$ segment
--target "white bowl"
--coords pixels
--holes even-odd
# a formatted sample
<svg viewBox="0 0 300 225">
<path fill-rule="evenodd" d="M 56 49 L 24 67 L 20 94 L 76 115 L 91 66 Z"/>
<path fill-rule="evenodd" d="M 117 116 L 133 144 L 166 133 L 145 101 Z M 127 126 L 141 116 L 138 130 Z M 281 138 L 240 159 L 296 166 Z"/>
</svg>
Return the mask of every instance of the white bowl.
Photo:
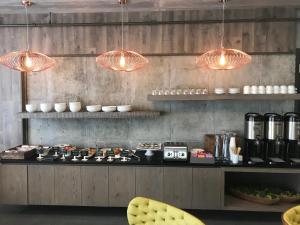
<svg viewBox="0 0 300 225">
<path fill-rule="evenodd" d="M 101 105 L 89 105 L 91 106 L 86 106 L 87 111 L 90 112 L 97 112 L 101 111 Z"/>
<path fill-rule="evenodd" d="M 40 108 L 42 112 L 47 113 L 53 110 L 53 104 L 51 103 L 41 103 L 40 106 Z"/>
<path fill-rule="evenodd" d="M 27 112 L 32 113 L 36 111 L 37 111 L 37 105 L 35 104 L 27 104 L 25 107 Z"/>
<path fill-rule="evenodd" d="M 229 94 L 236 94 L 240 93 L 240 88 L 229 88 L 228 91 Z"/>
<path fill-rule="evenodd" d="M 117 106 L 117 111 L 122 112 L 128 112 L 132 110 L 132 106 L 130 105 L 119 105 L 121 106 Z"/>
<path fill-rule="evenodd" d="M 54 107 L 56 112 L 60 113 L 65 111 L 67 107 L 67 104 L 65 103 L 55 103 Z"/>
<path fill-rule="evenodd" d="M 102 109 L 103 112 L 113 112 L 117 110 L 117 106 L 103 106 Z"/>
<path fill-rule="evenodd" d="M 214 94 L 224 94 L 225 92 L 224 88 L 215 88 L 214 92 L 216 93 Z"/>
<path fill-rule="evenodd" d="M 79 112 L 81 109 L 81 102 L 70 102 L 69 104 L 69 108 L 71 112 Z"/>
</svg>

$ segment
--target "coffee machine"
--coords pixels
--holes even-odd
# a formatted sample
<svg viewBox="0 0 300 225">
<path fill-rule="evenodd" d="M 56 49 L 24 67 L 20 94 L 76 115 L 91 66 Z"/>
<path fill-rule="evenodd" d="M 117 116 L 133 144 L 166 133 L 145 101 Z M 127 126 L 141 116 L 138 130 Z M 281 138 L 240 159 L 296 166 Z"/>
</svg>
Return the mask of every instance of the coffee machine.
<svg viewBox="0 0 300 225">
<path fill-rule="evenodd" d="M 278 114 L 274 113 L 267 113 L 264 115 L 265 121 L 265 145 L 264 160 L 270 164 L 270 165 L 275 164 L 284 164 L 285 152 L 284 131 L 284 121 L 282 116 Z"/>
<path fill-rule="evenodd" d="M 244 144 L 243 159 L 244 163 L 251 164 L 259 164 L 264 163 L 263 157 L 264 147 L 264 117 L 261 115 L 257 113 L 247 113 L 245 116 L 245 135 Z"/>
<path fill-rule="evenodd" d="M 289 112 L 291 113 L 286 113 L 284 116 L 285 136 L 286 151 L 285 158 L 286 161 L 291 163 L 292 164 L 300 164 L 300 115 L 299 113 Z"/>
</svg>

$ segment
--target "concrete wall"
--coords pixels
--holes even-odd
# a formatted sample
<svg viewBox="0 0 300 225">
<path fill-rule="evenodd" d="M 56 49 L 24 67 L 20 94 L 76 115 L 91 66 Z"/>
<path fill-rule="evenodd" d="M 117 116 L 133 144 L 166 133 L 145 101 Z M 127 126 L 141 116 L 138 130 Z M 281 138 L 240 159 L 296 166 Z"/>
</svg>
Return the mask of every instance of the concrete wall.
<svg viewBox="0 0 300 225">
<path fill-rule="evenodd" d="M 260 54 L 253 56 L 253 63 L 241 69 L 227 72 L 204 71 L 195 66 L 195 56 L 182 56 L 197 54 L 217 46 L 219 42 L 220 20 L 220 11 L 193 11 L 133 13 L 125 16 L 129 22 L 137 21 L 142 23 L 151 21 L 158 22 L 154 25 L 141 24 L 125 27 L 125 42 L 131 49 L 144 53 L 159 55 L 148 57 L 151 63 L 143 69 L 133 73 L 118 73 L 105 70 L 97 66 L 93 54 L 120 47 L 120 26 L 108 23 L 119 21 L 120 14 L 65 14 L 45 14 L 31 16 L 32 21 L 43 26 L 30 28 L 30 42 L 34 50 L 53 55 L 63 55 L 57 58 L 58 66 L 46 72 L 28 75 L 28 101 L 36 103 L 47 102 L 65 102 L 80 100 L 85 104 L 132 104 L 136 109 L 159 110 L 165 113 L 159 119 L 117 120 L 31 120 L 29 126 L 29 139 L 32 144 L 46 144 L 69 143 L 88 146 L 98 143 L 122 142 L 133 144 L 142 141 L 179 141 L 202 142 L 204 134 L 219 132 L 224 129 L 243 133 L 243 117 L 246 112 L 253 111 L 264 113 L 272 111 L 280 113 L 293 110 L 293 102 L 193 102 L 153 103 L 146 100 L 147 95 L 155 88 L 185 88 L 208 87 L 211 91 L 216 87 L 241 87 L 246 84 L 294 84 L 295 57 L 294 53 L 296 33 L 295 8 L 270 8 L 256 10 L 239 10 L 227 11 L 227 18 L 234 19 L 251 20 L 255 18 L 264 19 L 268 21 L 229 22 L 226 26 L 226 46 L 241 49 L 245 51 Z M 0 53 L 3 54 L 11 51 L 24 49 L 25 43 L 25 27 L 0 27 Z M 0 116 L 7 119 L 4 124 L 13 124 L 20 100 L 19 96 L 5 114 L 5 101 L 0 106 Z M 0 15 L 0 24 L 14 24 L 24 22 L 24 16 L 8 15 Z M 9 138 L 20 131 L 21 126 L 16 126 L 7 133 L 3 124 L 2 134 L 6 136 L 5 147 L 11 147 L 16 141 L 8 143 Z M 86 25 L 67 26 L 56 25 L 61 23 L 103 23 L 102 26 Z M 4 96 L 11 91 L 6 80 L 2 79 L 2 85 L 6 88 L 2 95 Z M 2 77 L 11 76 L 11 71 L 4 68 L 0 71 Z M 187 24 L 169 24 L 173 21 L 186 21 Z M 20 75 L 13 81 L 20 85 Z M 48 26 L 49 22 L 56 24 L 53 28 Z M 164 56 L 173 54 L 181 56 Z M 212 23 L 206 20 L 216 20 Z M 75 55 L 84 57 L 69 57 Z"/>
<path fill-rule="evenodd" d="M 113 105 L 120 104 L 132 104 L 136 109 L 158 110 L 165 113 L 159 119 L 115 120 L 32 120 L 30 124 L 30 143 L 45 143 L 49 144 L 70 143 L 89 146 L 98 143 L 128 143 L 133 145 L 141 141 L 165 141 L 169 140 L 176 141 L 202 142 L 204 134 L 220 132 L 222 130 L 233 130 L 243 134 L 243 117 L 246 112 L 276 112 L 281 113 L 293 110 L 293 102 L 243 102 L 239 101 L 229 102 L 190 102 L 154 103 L 147 101 L 146 97 L 154 88 L 187 88 L 208 87 L 211 92 L 216 87 L 241 87 L 246 84 L 260 84 L 264 85 L 271 84 L 294 84 L 295 55 L 255 55 L 252 64 L 238 70 L 222 72 L 203 70 L 195 66 L 195 56 L 165 57 L 149 57 L 150 63 L 142 70 L 132 73 L 117 73 L 105 70 L 97 66 L 93 57 L 83 58 L 57 58 L 58 64 L 55 68 L 42 74 L 28 76 L 28 96 L 31 103 L 50 102 L 66 102 L 78 100 L 82 101 L 84 105 L 91 104 Z"/>
</svg>

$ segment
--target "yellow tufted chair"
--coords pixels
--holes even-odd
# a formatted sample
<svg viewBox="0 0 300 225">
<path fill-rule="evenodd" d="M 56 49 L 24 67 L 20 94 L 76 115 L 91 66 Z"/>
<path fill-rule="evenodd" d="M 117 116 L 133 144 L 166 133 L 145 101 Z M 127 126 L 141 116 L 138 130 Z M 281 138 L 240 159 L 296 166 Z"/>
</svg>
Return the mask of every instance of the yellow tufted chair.
<svg viewBox="0 0 300 225">
<path fill-rule="evenodd" d="M 284 213 L 282 217 L 282 221 L 284 225 L 300 225 L 300 205 L 295 207 L 294 207 L 290 209 L 285 212 Z"/>
<path fill-rule="evenodd" d="M 205 225 L 200 220 L 184 211 L 176 208 L 167 204 L 157 201 L 141 197 L 136 197 L 130 202 L 127 210 L 127 214 L 129 225 Z"/>
</svg>

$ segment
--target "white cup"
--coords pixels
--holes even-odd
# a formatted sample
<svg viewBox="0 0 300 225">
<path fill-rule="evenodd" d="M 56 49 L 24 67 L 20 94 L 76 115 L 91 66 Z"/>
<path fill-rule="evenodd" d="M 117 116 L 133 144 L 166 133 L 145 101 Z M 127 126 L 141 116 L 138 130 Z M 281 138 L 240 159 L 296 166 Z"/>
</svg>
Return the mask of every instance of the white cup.
<svg viewBox="0 0 300 225">
<path fill-rule="evenodd" d="M 56 112 L 60 113 L 65 111 L 67 107 L 67 104 L 65 103 L 55 103 L 54 108 Z"/>
<path fill-rule="evenodd" d="M 297 90 L 294 85 L 289 85 L 288 88 L 288 94 L 296 94 L 296 90 Z"/>
<path fill-rule="evenodd" d="M 267 86 L 266 87 L 266 94 L 273 94 L 274 92 L 273 91 L 273 87 L 269 85 Z"/>
<path fill-rule="evenodd" d="M 233 152 L 230 156 L 230 158 L 233 164 L 238 164 L 239 162 L 239 155 L 237 154 L 233 154 Z"/>
<path fill-rule="evenodd" d="M 41 103 L 40 106 L 41 111 L 45 113 L 47 113 L 51 111 L 52 111 L 53 107 L 52 103 Z"/>
<path fill-rule="evenodd" d="M 265 94 L 266 93 L 266 89 L 264 85 L 263 87 L 262 85 L 258 87 L 258 94 Z"/>
<path fill-rule="evenodd" d="M 276 94 L 280 94 L 280 87 L 278 85 L 274 85 L 273 88 L 273 93 Z"/>
<path fill-rule="evenodd" d="M 243 89 L 243 94 L 250 94 L 250 86 L 246 85 L 248 86 L 244 86 Z"/>
<path fill-rule="evenodd" d="M 283 94 L 287 94 L 288 92 L 288 87 L 285 85 L 281 85 L 280 88 L 280 93 Z"/>
<path fill-rule="evenodd" d="M 69 108 L 71 112 L 79 112 L 81 109 L 81 102 L 70 102 L 69 104 Z"/>
<path fill-rule="evenodd" d="M 258 90 L 258 87 L 256 85 L 252 85 L 251 88 L 250 92 L 251 90 L 251 94 L 257 94 Z"/>
</svg>

